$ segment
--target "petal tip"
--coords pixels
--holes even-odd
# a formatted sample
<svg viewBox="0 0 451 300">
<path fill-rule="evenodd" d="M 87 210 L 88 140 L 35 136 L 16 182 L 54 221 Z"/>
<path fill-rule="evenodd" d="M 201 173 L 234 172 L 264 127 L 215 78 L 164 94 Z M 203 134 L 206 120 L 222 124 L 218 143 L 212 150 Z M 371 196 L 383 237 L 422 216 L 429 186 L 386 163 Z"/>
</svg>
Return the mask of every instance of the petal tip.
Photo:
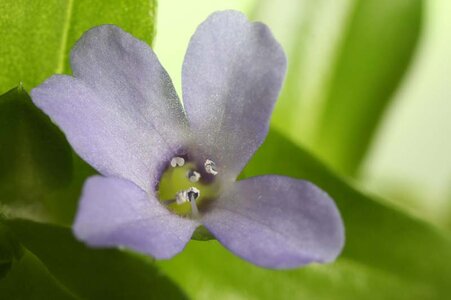
<svg viewBox="0 0 451 300">
<path fill-rule="evenodd" d="M 334 261 L 342 251 L 345 239 L 343 222 L 335 202 L 323 191 L 309 182 L 282 176 L 265 175 L 251 178 L 237 182 L 233 189 L 204 217 L 204 224 L 217 238 L 224 246 L 242 258 L 258 266 L 273 269 L 289 269 L 301 267 L 313 263 L 329 263 Z"/>
</svg>

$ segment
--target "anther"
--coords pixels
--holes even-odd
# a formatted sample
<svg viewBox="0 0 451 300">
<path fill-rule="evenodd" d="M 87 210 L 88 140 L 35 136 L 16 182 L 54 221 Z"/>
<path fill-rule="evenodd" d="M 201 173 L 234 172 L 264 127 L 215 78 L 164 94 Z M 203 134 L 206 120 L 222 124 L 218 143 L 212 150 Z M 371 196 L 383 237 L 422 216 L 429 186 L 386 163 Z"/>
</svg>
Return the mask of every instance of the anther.
<svg viewBox="0 0 451 300">
<path fill-rule="evenodd" d="M 218 173 L 216 166 L 216 165 L 212 160 L 208 159 L 207 159 L 204 164 L 205 171 L 210 174 L 215 175 L 219 174 Z"/>
<path fill-rule="evenodd" d="M 188 188 L 190 189 L 179 191 L 176 195 L 176 200 L 175 198 L 176 203 L 180 205 L 187 202 L 194 202 L 198 199 L 200 195 L 200 191 L 197 188 L 193 187 Z"/>
<path fill-rule="evenodd" d="M 175 200 L 178 205 L 180 205 L 189 201 L 187 194 L 187 191 L 183 190 L 184 191 L 181 191 L 176 194 L 176 198 Z"/>
<path fill-rule="evenodd" d="M 200 191 L 196 188 L 194 187 L 190 187 L 189 189 L 181 191 L 176 194 L 176 200 L 175 198 L 176 203 L 180 205 L 184 203 L 189 202 L 191 205 L 191 211 L 192 215 L 198 217 L 199 213 L 196 202 L 200 195 Z"/>
<path fill-rule="evenodd" d="M 201 174 L 198 172 L 193 170 L 189 170 L 191 171 L 188 171 L 187 176 L 190 181 L 191 182 L 193 183 L 198 182 L 201 177 Z"/>
<path fill-rule="evenodd" d="M 171 159 L 170 165 L 173 167 L 180 167 L 184 165 L 185 163 L 185 159 L 181 157 L 175 157 Z"/>
<path fill-rule="evenodd" d="M 198 198 L 200 196 L 200 192 L 197 188 L 193 187 L 190 187 L 187 191 L 187 196 L 189 201 L 191 202 L 195 202 Z"/>
</svg>

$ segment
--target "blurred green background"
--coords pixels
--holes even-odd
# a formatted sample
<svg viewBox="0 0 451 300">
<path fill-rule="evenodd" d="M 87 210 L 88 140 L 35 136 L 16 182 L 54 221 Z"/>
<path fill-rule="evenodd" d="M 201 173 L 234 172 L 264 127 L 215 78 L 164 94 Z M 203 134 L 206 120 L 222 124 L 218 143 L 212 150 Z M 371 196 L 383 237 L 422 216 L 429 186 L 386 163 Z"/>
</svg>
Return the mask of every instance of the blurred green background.
<svg viewBox="0 0 451 300">
<path fill-rule="evenodd" d="M 188 1 L 62 0 L 2 0 L 0 4 L 0 98 L 0 206 L 2 217 L 0 225 L 0 299 L 13 299 L 274 299 L 445 299 L 451 295 L 451 157 L 451 18 L 451 2 L 447 0 L 195 0 Z M 106 23 L 115 23 L 152 45 L 160 60 L 170 74 L 179 93 L 181 89 L 181 66 L 188 41 L 198 25 L 212 12 L 225 9 L 236 9 L 269 26 L 287 53 L 289 68 L 282 93 L 274 113 L 268 138 L 244 171 L 243 176 L 273 173 L 308 179 L 327 191 L 336 201 L 345 222 L 347 242 L 342 256 L 334 264 L 313 266 L 289 271 L 271 271 L 252 266 L 229 253 L 215 241 L 203 242 L 191 241 L 183 253 L 171 260 L 157 262 L 124 250 L 90 250 L 73 239 L 69 227 L 75 212 L 80 189 L 85 178 L 95 172 L 75 155 L 57 128 L 32 105 L 26 92 L 54 73 L 70 73 L 67 56 L 74 42 L 90 27 Z"/>
<path fill-rule="evenodd" d="M 327 96 L 334 102 L 336 94 L 327 95 L 333 76 L 343 75 L 336 70 L 339 58 L 345 59 L 348 65 L 341 68 L 356 68 L 344 71 L 351 79 L 341 79 L 342 89 L 347 91 L 358 90 L 364 79 L 355 80 L 355 77 L 370 77 L 369 73 L 378 71 L 394 82 L 389 95 L 377 89 L 382 89 L 379 82 L 371 82 L 375 87 L 361 87 L 367 93 L 347 100 L 342 119 L 337 122 L 354 118 L 366 119 L 377 113 L 379 120 L 371 133 L 365 132 L 360 134 L 372 136 L 368 147 L 350 174 L 347 167 L 331 161 L 330 165 L 354 178 L 372 192 L 394 201 L 413 213 L 439 225 L 446 226 L 451 213 L 451 119 L 447 116 L 451 115 L 451 21 L 449 17 L 451 2 L 444 0 L 422 1 L 408 0 L 386 1 L 373 1 L 339 0 L 305 1 L 301 0 L 261 1 L 255 0 L 233 1 L 160 1 L 157 22 L 157 35 L 154 42 L 155 50 L 180 91 L 180 69 L 187 43 L 199 22 L 215 10 L 236 9 L 246 13 L 250 18 L 267 23 L 288 54 L 290 72 L 285 85 L 285 95 L 289 93 L 290 100 L 282 99 L 276 113 L 286 108 L 293 114 L 288 121 L 282 111 L 274 116 L 273 124 L 295 141 L 328 159 L 331 155 L 317 142 L 314 131 L 325 108 L 320 107 Z M 323 145 L 341 147 L 334 143 L 358 143 L 357 136 L 351 136 L 347 139 L 337 136 L 338 141 Z M 355 111 L 360 117 L 352 116 L 352 105 L 357 102 L 369 107 L 368 111 Z M 382 111 L 374 111 L 368 101 L 387 102 Z M 382 72 L 383 66 L 404 59 L 408 60 L 402 65 Z M 352 52 L 345 58 L 340 52 L 343 47 Z M 366 69 L 359 69 L 358 63 L 372 64 Z M 358 44 L 349 46 L 343 39 Z M 378 65 L 382 66 L 378 70 L 373 69 Z M 386 99 L 379 99 L 380 95 L 384 95 Z M 373 12 L 363 12 L 364 8 Z M 396 79 L 390 72 L 396 73 Z M 408 38 L 415 39 L 409 43 Z"/>
</svg>

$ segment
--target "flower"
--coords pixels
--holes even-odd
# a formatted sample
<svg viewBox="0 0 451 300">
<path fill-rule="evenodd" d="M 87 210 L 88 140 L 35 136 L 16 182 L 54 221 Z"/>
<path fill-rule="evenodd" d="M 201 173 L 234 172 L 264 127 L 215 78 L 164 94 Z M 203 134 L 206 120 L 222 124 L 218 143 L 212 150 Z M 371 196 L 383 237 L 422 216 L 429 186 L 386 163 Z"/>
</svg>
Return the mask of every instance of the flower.
<svg viewBox="0 0 451 300">
<path fill-rule="evenodd" d="M 226 11 L 213 14 L 199 26 L 191 40 L 184 61 L 182 74 L 184 109 L 168 75 L 149 46 L 113 25 L 98 26 L 86 32 L 73 48 L 71 54 L 73 76 L 55 75 L 31 91 L 33 102 L 53 119 L 65 133 L 74 150 L 103 176 L 90 177 L 85 184 L 73 230 L 77 238 L 94 247 L 124 246 L 160 259 L 169 258 L 180 252 L 201 224 L 233 253 L 257 265 L 272 268 L 291 268 L 314 262 L 331 262 L 340 254 L 344 241 L 344 229 L 338 210 L 329 196 L 311 183 L 282 176 L 268 175 L 236 181 L 237 176 L 267 135 L 270 116 L 285 75 L 286 63 L 285 53 L 264 24 L 250 22 L 239 12 Z"/>
</svg>

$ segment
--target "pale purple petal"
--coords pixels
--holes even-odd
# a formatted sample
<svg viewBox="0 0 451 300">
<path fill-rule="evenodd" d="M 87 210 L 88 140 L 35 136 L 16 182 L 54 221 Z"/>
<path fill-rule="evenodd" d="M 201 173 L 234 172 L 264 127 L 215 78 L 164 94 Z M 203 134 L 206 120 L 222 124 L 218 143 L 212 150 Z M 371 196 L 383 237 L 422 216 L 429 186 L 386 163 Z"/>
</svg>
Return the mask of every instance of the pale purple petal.
<svg viewBox="0 0 451 300">
<path fill-rule="evenodd" d="M 122 117 L 137 118 L 147 123 L 148 127 L 160 135 L 160 139 L 171 144 L 177 143 L 186 136 L 187 121 L 182 107 L 169 76 L 150 47 L 145 43 L 119 28 L 113 25 L 104 25 L 88 30 L 74 46 L 71 52 L 71 65 L 74 76 L 83 80 L 87 85 L 91 87 L 102 100 L 118 109 Z"/>
<path fill-rule="evenodd" d="M 173 155 L 173 145 L 169 145 L 160 136 L 157 131 L 150 127 L 146 117 L 131 104 L 127 107 L 122 108 L 114 103 L 115 99 L 110 99 L 106 101 L 79 79 L 63 75 L 55 75 L 31 92 L 33 102 L 53 119 L 65 133 L 69 141 L 78 154 L 104 175 L 121 177 L 133 181 L 142 188 L 149 191 L 153 190 L 156 180 L 158 180 L 160 164 Z"/>
<path fill-rule="evenodd" d="M 333 201 L 327 194 L 308 182 L 280 176 L 262 176 L 240 181 L 230 187 L 212 206 L 204 217 L 203 222 L 213 235 L 226 247 L 239 256 L 257 265 L 272 268 L 290 268 L 297 267 L 314 262 L 324 263 L 333 261 L 341 251 L 344 243 L 344 230 L 342 221 L 338 211 Z"/>
<path fill-rule="evenodd" d="M 123 246 L 160 259 L 169 258 L 180 252 L 190 239 L 193 232 L 198 225 L 195 221 L 183 218 L 171 213 L 153 197 L 131 182 L 121 179 L 109 177 L 93 176 L 85 184 L 73 230 L 77 238 L 94 247 L 100 247 Z"/>
<path fill-rule="evenodd" d="M 209 158 L 215 160 L 219 169 L 226 169 L 233 175 L 237 175 L 263 141 L 267 134 L 270 116 L 281 87 L 286 68 L 286 58 L 280 45 L 276 42 L 268 28 L 263 24 L 249 22 L 243 14 L 235 11 L 226 11 L 213 14 L 201 24 L 190 41 L 183 66 L 182 76 L 184 104 L 190 124 L 197 136 L 202 149 L 208 149 Z"/>
<path fill-rule="evenodd" d="M 79 155 L 103 174 L 125 178 L 134 182 L 144 189 L 150 190 L 154 187 L 162 165 L 185 143 L 187 126 L 187 121 L 170 79 L 149 46 L 111 24 L 94 28 L 84 34 L 74 47 L 71 59 L 75 78 L 66 76 L 54 76 L 38 87 L 32 90 L 31 95 L 34 103 L 50 116 L 62 129 Z"/>
</svg>

